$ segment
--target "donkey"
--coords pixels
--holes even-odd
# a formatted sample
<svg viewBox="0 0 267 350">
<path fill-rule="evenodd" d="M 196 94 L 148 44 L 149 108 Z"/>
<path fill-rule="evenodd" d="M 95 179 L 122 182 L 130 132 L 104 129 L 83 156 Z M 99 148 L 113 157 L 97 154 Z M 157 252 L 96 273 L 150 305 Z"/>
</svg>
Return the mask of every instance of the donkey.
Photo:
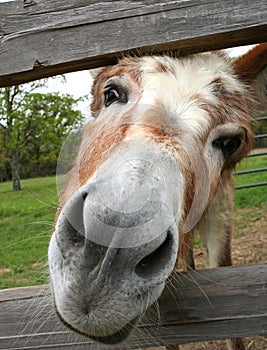
<svg viewBox="0 0 267 350">
<path fill-rule="evenodd" d="M 186 268 L 194 268 L 193 249 L 193 238 L 195 231 L 199 233 L 207 249 L 210 268 L 232 265 L 230 244 L 232 231 L 233 193 L 232 172 L 236 164 L 249 152 L 253 137 L 251 121 L 255 108 L 266 109 L 266 62 L 267 44 L 261 44 L 232 64 L 222 52 L 205 53 L 180 58 L 165 56 L 123 57 L 116 65 L 105 68 L 96 76 L 92 90 L 93 100 L 91 107 L 95 120 L 84 127 L 80 148 L 59 206 L 56 218 L 55 230 L 51 238 L 48 252 L 52 290 L 56 311 L 63 322 L 73 329 L 99 342 L 113 344 L 123 341 L 131 332 L 146 309 L 159 298 L 168 279 L 180 260 Z M 238 339 L 230 342 L 233 349 L 244 349 L 242 341 Z"/>
</svg>

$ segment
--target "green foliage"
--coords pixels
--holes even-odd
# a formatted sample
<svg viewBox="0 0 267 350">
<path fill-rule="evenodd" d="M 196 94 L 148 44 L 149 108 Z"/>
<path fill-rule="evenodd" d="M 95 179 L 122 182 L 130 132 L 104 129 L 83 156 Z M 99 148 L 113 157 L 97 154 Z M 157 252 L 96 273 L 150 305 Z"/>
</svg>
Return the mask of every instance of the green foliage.
<svg viewBox="0 0 267 350">
<path fill-rule="evenodd" d="M 5 88 L 0 90 L 0 181 L 6 180 L 14 177 L 16 172 L 25 178 L 55 174 L 57 159 L 63 142 L 67 136 L 81 124 L 83 118 L 80 111 L 74 108 L 78 101 L 69 95 L 60 95 L 57 93 L 52 93 L 44 94 L 33 91 L 46 85 L 47 81 L 41 81 L 24 85 Z"/>
<path fill-rule="evenodd" d="M 28 133 L 25 129 L 25 135 L 27 138 L 25 145 L 21 153 L 22 163 L 26 165 L 22 173 L 23 177 L 29 177 L 42 176 L 51 174 L 55 174 L 57 160 L 62 144 L 69 134 L 79 125 L 82 120 L 81 112 L 73 109 L 73 105 L 77 102 L 69 95 L 61 96 L 55 93 L 44 94 L 36 93 L 28 96 L 25 102 L 25 110 L 29 111 L 26 119 L 31 120 L 31 126 Z"/>
<path fill-rule="evenodd" d="M 255 121 L 253 124 L 253 130 L 255 134 L 255 135 L 266 134 L 267 134 L 267 120 L 258 120 L 260 121 Z M 258 139 L 255 139 L 254 143 L 254 147 L 257 148 L 266 148 L 267 146 L 267 138 L 262 138 Z"/>
</svg>

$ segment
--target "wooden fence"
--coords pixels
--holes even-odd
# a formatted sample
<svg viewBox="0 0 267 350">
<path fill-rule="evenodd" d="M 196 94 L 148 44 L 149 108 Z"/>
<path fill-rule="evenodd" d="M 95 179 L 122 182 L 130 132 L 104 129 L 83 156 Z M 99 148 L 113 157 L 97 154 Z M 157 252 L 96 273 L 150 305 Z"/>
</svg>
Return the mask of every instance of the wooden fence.
<svg viewBox="0 0 267 350">
<path fill-rule="evenodd" d="M 178 278 L 171 281 L 159 301 L 159 309 L 151 307 L 142 323 L 124 345 L 114 347 L 118 349 L 130 349 L 141 347 L 155 346 L 161 344 L 173 344 L 241 336 L 262 335 L 267 334 L 267 264 L 259 264 L 236 267 L 215 269 L 185 273 L 181 273 Z M 0 349 L 73 349 L 101 350 L 106 348 L 83 337 L 72 333 L 59 322 L 51 310 L 51 302 L 47 287 L 32 287 L 6 290 L 0 291 Z"/>
<path fill-rule="evenodd" d="M 234 175 L 239 176 L 250 174 L 255 174 L 260 172 L 262 173 L 266 173 L 267 171 L 267 167 L 260 167 L 253 169 L 241 170 L 234 173 Z M 267 181 L 255 182 L 254 180 L 254 182 L 242 185 L 235 186 L 236 190 L 262 186 L 267 186 Z M 252 152 L 246 156 L 248 157 L 247 158 L 251 157 L 266 156 L 267 154 L 266 147 L 264 147 L 265 145 L 265 141 L 264 144 L 263 149 L 256 149 L 258 148 L 252 149 Z M 256 134 L 254 138 L 254 147 L 257 146 L 257 141 L 267 139 L 267 134 L 263 133 L 265 134 Z M 261 116 L 263 117 L 258 117 L 254 119 L 259 123 L 263 122 L 262 123 L 267 121 L 267 116 Z"/>
<path fill-rule="evenodd" d="M 267 6 L 265 0 L 209 0 L 181 0 L 177 1 L 169 0 L 160 1 L 152 0 L 141 1 L 119 0 L 112 1 L 86 0 L 19 0 L 8 3 L 0 3 L 0 86 L 6 86 L 20 83 L 53 75 L 110 64 L 114 62 L 118 54 L 130 52 L 154 53 L 166 50 L 178 50 L 180 54 L 197 52 L 255 43 L 266 41 Z"/>
<path fill-rule="evenodd" d="M 155 53 L 173 50 L 183 54 L 230 47 L 267 41 L 267 0 L 225 0 L 135 1 L 39 0 L 18 0 L 8 3 L 0 3 L 0 87 L 13 85 L 68 72 L 96 67 L 114 63 L 121 53 Z M 166 288 L 159 302 L 160 310 L 152 308 L 137 330 L 121 348 L 146 347 L 152 345 L 185 343 L 186 342 L 267 334 L 267 264 L 254 265 L 193 272 L 182 274 Z M 105 349 L 105 348 L 71 332 L 59 324 L 52 310 L 52 304 L 47 295 L 47 288 L 34 287 L 0 291 L 0 349 Z"/>
</svg>

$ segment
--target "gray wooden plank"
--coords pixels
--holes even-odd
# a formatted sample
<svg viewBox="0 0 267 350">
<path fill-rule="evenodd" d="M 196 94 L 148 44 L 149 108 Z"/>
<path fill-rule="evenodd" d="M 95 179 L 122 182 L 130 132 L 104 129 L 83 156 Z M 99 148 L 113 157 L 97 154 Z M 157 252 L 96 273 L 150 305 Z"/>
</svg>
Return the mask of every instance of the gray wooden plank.
<svg viewBox="0 0 267 350">
<path fill-rule="evenodd" d="M 119 54 L 129 52 L 154 53 L 169 50 L 178 50 L 180 54 L 189 53 L 259 42 L 267 41 L 267 4 L 265 0 L 236 0 L 232 1 L 222 0 L 187 0 L 175 1 L 169 0 L 163 1 L 149 0 L 145 2 L 139 1 L 105 1 L 101 2 L 80 0 L 74 2 L 70 0 L 55 1 L 49 0 L 43 1 L 39 0 L 25 2 L 18 0 L 11 3 L 0 3 L 0 86 L 16 84 L 48 76 L 114 63 Z"/>
<path fill-rule="evenodd" d="M 31 298 L 44 296 L 48 294 L 49 292 L 49 288 L 48 284 L 43 286 L 34 286 L 28 287 L 12 288 L 5 290 L 0 290 L 0 302 L 7 301 L 8 301 Z"/>
<path fill-rule="evenodd" d="M 160 344 L 172 344 L 258 335 L 267 334 L 267 263 L 261 264 L 215 269 L 185 273 L 180 273 L 171 279 L 159 300 L 160 320 L 158 310 L 156 306 L 151 307 L 142 321 L 142 323 L 122 346 L 116 348 L 128 349 L 132 348 L 154 346 Z M 18 289 L 0 291 L 0 349 L 54 349 L 71 348 L 75 345 L 75 349 L 89 349 L 96 350 L 106 349 L 107 347 L 95 343 L 82 336 L 76 334 L 67 329 L 59 322 L 52 309 L 52 302 L 47 288 L 32 288 L 24 288 L 22 293 Z"/>
</svg>

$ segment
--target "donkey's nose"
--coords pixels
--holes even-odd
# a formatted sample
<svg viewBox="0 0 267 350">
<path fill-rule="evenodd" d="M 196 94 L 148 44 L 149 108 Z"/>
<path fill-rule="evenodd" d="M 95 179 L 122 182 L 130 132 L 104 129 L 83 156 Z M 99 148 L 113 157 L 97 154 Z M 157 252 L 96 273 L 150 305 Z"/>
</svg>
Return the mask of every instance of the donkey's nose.
<svg viewBox="0 0 267 350">
<path fill-rule="evenodd" d="M 155 239 L 168 230 L 175 220 L 179 218 L 183 192 L 182 187 L 183 181 L 176 162 L 167 151 L 162 150 L 158 147 L 142 141 L 125 145 L 125 149 L 114 158 L 110 158 L 100 167 L 93 182 L 90 182 L 85 190 L 87 194 L 83 207 L 85 234 L 87 238 L 101 245 L 117 248 L 128 248 L 142 245 Z"/>
<path fill-rule="evenodd" d="M 64 207 L 58 220 L 56 230 L 58 238 L 57 240 L 63 255 L 72 255 L 78 252 L 80 261 L 89 264 L 92 270 L 97 266 L 106 269 L 110 266 L 120 275 L 127 273 L 135 274 L 138 278 L 154 278 L 157 270 L 158 277 L 170 273 L 159 267 L 169 266 L 175 263 L 169 261 L 169 256 L 175 256 L 174 252 L 177 248 L 178 236 L 175 220 L 179 220 L 182 197 L 182 181 L 175 162 L 167 152 L 155 152 L 155 147 L 143 145 L 139 143 L 123 154 L 119 155 L 115 160 L 107 160 L 99 170 L 93 181 L 89 182 L 78 190 Z"/>
<path fill-rule="evenodd" d="M 83 221 L 85 236 L 87 239 L 103 246 L 115 248 L 130 248 L 140 246 L 154 240 L 167 230 L 170 225 L 174 222 L 174 209 L 167 199 L 161 185 L 147 184 L 143 189 L 141 183 L 135 184 L 130 181 L 129 185 L 116 180 L 114 186 L 110 188 L 110 184 L 104 176 L 101 180 L 89 185 L 87 189 L 88 194 L 85 199 L 83 209 Z"/>
<path fill-rule="evenodd" d="M 175 252 L 178 246 L 178 234 L 174 216 L 159 194 L 160 188 L 149 201 L 140 208 L 132 212 L 124 211 L 125 205 L 124 200 L 120 201 L 121 211 L 117 202 L 117 211 L 107 206 L 99 192 L 99 186 L 103 189 L 105 178 L 80 188 L 63 209 L 58 220 L 56 230 L 56 239 L 66 264 L 71 264 L 71 260 L 75 256 L 75 261 L 79 263 L 80 267 L 85 266 L 88 272 L 87 276 L 97 278 L 101 281 L 104 277 L 108 275 L 117 280 L 128 275 L 135 276 L 136 280 L 146 280 L 155 284 L 162 283 L 170 272 L 170 268 L 175 262 Z M 110 195 L 114 195 L 110 190 Z"/>
</svg>

